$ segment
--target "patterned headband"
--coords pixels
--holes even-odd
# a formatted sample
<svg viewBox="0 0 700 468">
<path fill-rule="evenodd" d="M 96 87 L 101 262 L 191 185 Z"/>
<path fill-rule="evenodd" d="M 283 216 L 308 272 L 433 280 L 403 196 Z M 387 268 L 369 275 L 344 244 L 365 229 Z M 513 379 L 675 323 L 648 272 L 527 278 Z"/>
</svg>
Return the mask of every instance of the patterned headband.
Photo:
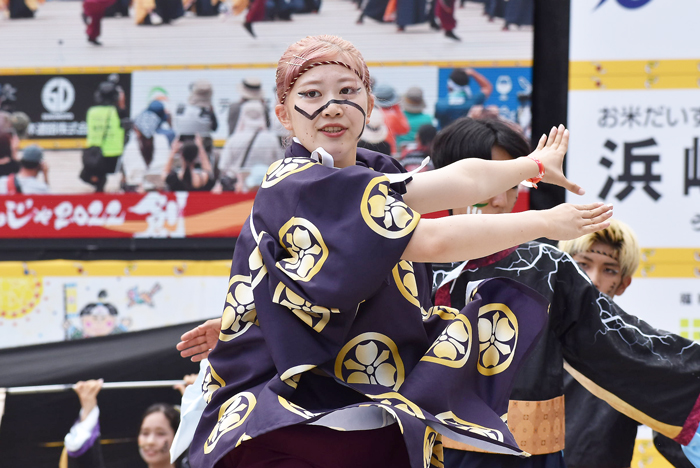
<svg viewBox="0 0 700 468">
<path fill-rule="evenodd" d="M 360 73 L 349 65 L 343 62 L 334 60 L 329 60 L 327 61 L 321 61 L 308 64 L 302 68 L 292 80 L 283 94 L 280 99 L 280 103 L 284 105 L 288 94 L 291 90 L 298 79 L 306 72 L 316 67 L 323 65 L 340 65 L 354 72 L 363 83 L 368 92 L 370 91 L 370 87 L 368 79 L 363 79 Z M 301 66 L 299 64 L 288 62 L 289 65 L 296 66 Z M 304 60 L 304 57 L 294 56 L 294 58 Z"/>
<path fill-rule="evenodd" d="M 603 251 L 596 250 L 591 248 L 587 251 L 594 253 L 606 256 L 616 261 L 618 261 L 619 251 L 615 250 L 613 255 L 610 254 Z"/>
</svg>

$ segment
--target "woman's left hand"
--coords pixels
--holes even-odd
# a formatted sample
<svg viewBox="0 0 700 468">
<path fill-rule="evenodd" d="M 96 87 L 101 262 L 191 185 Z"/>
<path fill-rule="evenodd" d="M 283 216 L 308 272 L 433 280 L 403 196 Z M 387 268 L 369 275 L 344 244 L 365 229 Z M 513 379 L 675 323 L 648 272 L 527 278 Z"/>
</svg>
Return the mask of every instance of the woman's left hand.
<svg viewBox="0 0 700 468">
<path fill-rule="evenodd" d="M 563 187 L 571 192 L 582 196 L 585 192 L 583 188 L 567 179 L 563 172 L 563 163 L 564 157 L 568 149 L 569 135 L 569 131 L 562 125 L 551 129 L 549 136 L 543 135 L 540 139 L 537 148 L 530 156 L 538 160 L 544 165 L 545 171 L 542 181 Z"/>
<path fill-rule="evenodd" d="M 217 319 L 212 319 L 185 333 L 181 337 L 181 341 L 175 346 L 183 358 L 190 357 L 192 362 L 197 362 L 207 358 L 211 350 L 217 343 L 221 329 L 221 318 Z"/>
</svg>

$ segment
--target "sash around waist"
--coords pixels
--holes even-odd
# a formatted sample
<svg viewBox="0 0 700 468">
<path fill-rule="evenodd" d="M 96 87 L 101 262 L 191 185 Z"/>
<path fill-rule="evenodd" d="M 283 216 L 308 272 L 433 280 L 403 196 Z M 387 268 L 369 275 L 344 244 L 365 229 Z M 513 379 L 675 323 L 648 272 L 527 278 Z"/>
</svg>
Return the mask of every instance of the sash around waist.
<svg viewBox="0 0 700 468">
<path fill-rule="evenodd" d="M 510 400 L 507 415 L 508 426 L 520 448 L 533 455 L 543 455 L 558 452 L 564 449 L 565 439 L 565 414 L 564 395 L 552 399 L 541 401 L 528 401 Z M 478 448 L 443 437 L 444 447 L 452 449 L 477 452 L 487 452 Z"/>
</svg>

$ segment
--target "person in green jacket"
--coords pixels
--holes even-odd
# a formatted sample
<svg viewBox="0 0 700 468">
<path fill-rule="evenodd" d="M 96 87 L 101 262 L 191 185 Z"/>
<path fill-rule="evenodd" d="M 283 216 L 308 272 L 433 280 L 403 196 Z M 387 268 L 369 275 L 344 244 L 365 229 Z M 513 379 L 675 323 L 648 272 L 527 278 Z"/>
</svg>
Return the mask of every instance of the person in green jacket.
<svg viewBox="0 0 700 468">
<path fill-rule="evenodd" d="M 119 92 L 117 85 L 111 81 L 106 81 L 100 84 L 95 95 L 96 104 L 88 109 L 86 120 L 87 130 L 87 148 L 96 147 L 101 148 L 102 156 L 96 164 L 84 167 L 80 175 L 82 180 L 94 186 L 97 192 L 103 192 L 106 181 L 107 175 L 115 172 L 119 159 L 123 152 L 125 131 L 122 125 L 120 113 L 120 108 L 123 108 L 123 94 Z"/>
</svg>

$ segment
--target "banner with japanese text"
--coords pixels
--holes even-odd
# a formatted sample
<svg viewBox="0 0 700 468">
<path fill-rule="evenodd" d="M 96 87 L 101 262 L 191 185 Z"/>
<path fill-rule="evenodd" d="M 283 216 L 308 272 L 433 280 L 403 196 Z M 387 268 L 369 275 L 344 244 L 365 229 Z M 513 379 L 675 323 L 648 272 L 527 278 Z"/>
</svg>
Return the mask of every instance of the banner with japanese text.
<svg viewBox="0 0 700 468">
<path fill-rule="evenodd" d="M 567 165 L 568 176 L 588 190 L 584 197 L 567 194 L 567 202 L 601 201 L 614 204 L 614 216 L 630 225 L 638 236 L 643 252 L 642 264 L 630 288 L 617 300 L 629 312 L 642 318 L 657 327 L 700 340 L 700 76 L 700 54 L 696 46 L 696 20 L 700 15 L 700 3 L 694 0 L 680 0 L 672 4 L 659 0 L 597 0 L 585 2 L 571 2 L 570 74 L 569 83 L 568 120 L 571 136 Z"/>
<path fill-rule="evenodd" d="M 164 238 L 207 237 L 236 237 L 250 213 L 255 193 L 237 193 L 227 192 L 220 194 L 197 192 L 149 192 L 144 194 L 132 193 L 118 194 L 7 196 L 0 199 L 0 238 Z"/>
<path fill-rule="evenodd" d="M 614 300 L 626 311 L 657 327 L 700 342 L 700 172 L 699 168 L 700 108 L 700 52 L 697 46 L 697 19 L 700 15 L 700 3 L 696 0 L 603 0 L 575 1 L 570 2 L 570 25 L 568 123 L 571 134 L 566 174 L 588 191 L 583 198 L 567 193 L 567 201 L 575 203 L 601 201 L 614 204 L 614 217 L 626 223 L 637 233 L 642 249 L 641 264 L 629 288 Z M 671 467 L 654 448 L 650 429 L 640 426 L 632 466 Z M 639 343 L 648 343 L 653 352 L 654 341 L 632 330 L 614 331 L 627 340 L 633 335 Z"/>
<path fill-rule="evenodd" d="M 0 262 L 0 348 L 6 348 L 111 335 L 198 321 L 220 316 L 223 306 L 230 266 L 229 260 L 209 261 L 176 260 L 164 261 L 81 261 L 54 260 L 30 262 Z"/>
<path fill-rule="evenodd" d="M 700 89 L 694 90 L 655 90 L 571 91 L 569 101 L 570 110 L 569 123 L 572 135 L 567 170 L 573 179 L 585 187 L 588 193 L 584 199 L 605 201 L 614 205 L 615 216 L 632 226 L 645 247 L 685 247 L 700 246 L 700 173 L 698 169 L 698 138 L 700 134 Z M 577 196 L 570 196 L 568 200 L 579 200 Z"/>
</svg>

